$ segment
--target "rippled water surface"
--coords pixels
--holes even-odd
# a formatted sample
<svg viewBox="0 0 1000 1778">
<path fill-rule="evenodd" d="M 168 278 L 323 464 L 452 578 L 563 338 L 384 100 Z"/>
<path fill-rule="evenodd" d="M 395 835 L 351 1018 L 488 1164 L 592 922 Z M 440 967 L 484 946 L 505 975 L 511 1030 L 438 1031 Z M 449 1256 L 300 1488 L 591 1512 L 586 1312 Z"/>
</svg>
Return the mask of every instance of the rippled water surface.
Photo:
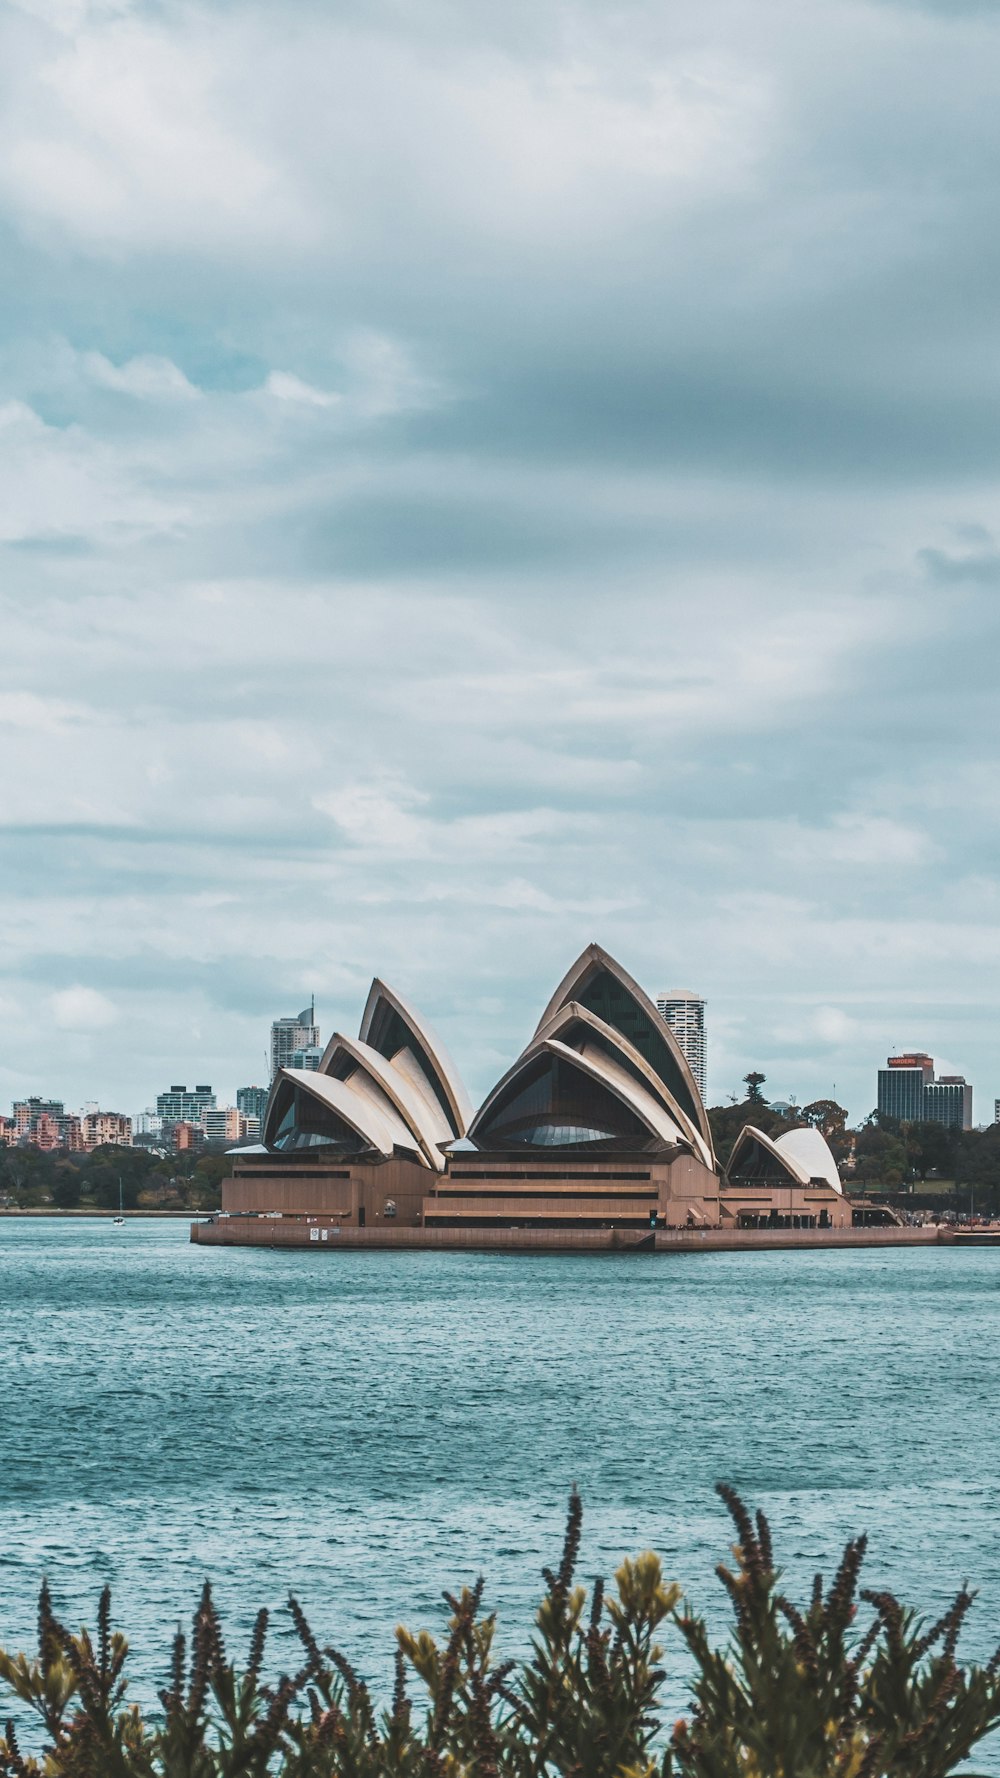
<svg viewBox="0 0 1000 1778">
<path fill-rule="evenodd" d="M 537 1256 L 224 1251 L 190 1247 L 186 1222 L 0 1219 L 3 1407 L 0 1489 L 3 1641 L 31 1638 L 37 1580 L 45 1572 L 66 1615 L 79 1620 L 110 1578 L 119 1620 L 134 1643 L 134 1688 L 147 1697 L 165 1669 L 170 1635 L 210 1573 L 228 1624 L 241 1640 L 259 1604 L 278 1606 L 293 1585 L 316 1623 L 380 1687 L 386 1683 L 394 1622 L 441 1627 L 440 1590 L 484 1572 L 508 1650 L 525 1645 L 542 1564 L 558 1554 L 566 1497 L 575 1480 L 585 1499 L 584 1569 L 608 1571 L 624 1553 L 653 1545 L 699 1607 L 724 1619 L 711 1569 L 728 1543 L 726 1518 L 711 1489 L 728 1477 L 769 1512 L 791 1582 L 831 1566 L 847 1533 L 871 1532 L 870 1583 L 888 1583 L 931 1611 L 968 1575 L 980 1589 L 966 1652 L 984 1654 L 1000 1639 L 996 1385 L 1000 1330 L 1000 1252 L 932 1250 L 665 1256 Z M 977 1769 L 1000 1771 L 1000 1751 L 977 1755 Z"/>
</svg>

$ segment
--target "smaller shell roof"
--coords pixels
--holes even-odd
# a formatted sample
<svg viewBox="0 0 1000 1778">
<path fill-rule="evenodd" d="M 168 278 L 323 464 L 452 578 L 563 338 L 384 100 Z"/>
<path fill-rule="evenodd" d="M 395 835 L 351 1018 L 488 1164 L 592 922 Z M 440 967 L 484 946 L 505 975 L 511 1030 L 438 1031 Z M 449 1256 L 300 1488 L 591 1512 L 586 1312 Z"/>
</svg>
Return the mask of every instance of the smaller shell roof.
<svg viewBox="0 0 1000 1778">
<path fill-rule="evenodd" d="M 414 1146 L 414 1138 L 407 1125 L 387 1100 L 383 1106 L 377 1106 L 368 1098 L 344 1083 L 314 1071 L 304 1071 L 282 1068 L 276 1076 L 266 1120 L 270 1124 L 279 1084 L 288 1083 L 329 1107 L 376 1151 L 391 1158 L 395 1144 L 407 1148 Z"/>
<path fill-rule="evenodd" d="M 436 1102 L 424 1096 L 399 1068 L 366 1043 L 335 1033 L 328 1044 L 318 1072 L 330 1076 L 338 1064 L 347 1064 L 351 1070 L 367 1074 L 407 1124 L 427 1163 L 437 1171 L 443 1171 L 445 1162 L 437 1142 L 451 1133 Z M 359 1086 L 353 1071 L 339 1077 L 356 1092 Z"/>
<path fill-rule="evenodd" d="M 753 1125 L 745 1125 L 738 1135 L 732 1149 L 726 1171 L 727 1182 L 732 1183 L 746 1147 L 755 1142 L 765 1154 L 771 1155 L 793 1184 L 805 1187 L 815 1180 L 821 1179 L 840 1194 L 843 1190 L 832 1154 L 820 1132 L 809 1126 L 788 1132 L 776 1140 Z"/>
<path fill-rule="evenodd" d="M 842 1192 L 842 1185 L 834 1157 L 821 1131 L 814 1126 L 804 1126 L 792 1130 L 778 1138 L 774 1145 L 779 1152 L 792 1158 L 808 1179 L 823 1178 L 835 1191 Z"/>
<path fill-rule="evenodd" d="M 375 1031 L 382 1009 L 387 1009 L 397 1015 L 426 1060 L 419 1062 L 421 1074 L 427 1074 L 427 1086 L 438 1101 L 456 1138 L 465 1134 L 472 1117 L 472 1108 L 463 1082 L 441 1041 L 412 1005 L 388 986 L 380 977 L 373 980 L 362 1018 L 358 1040 L 380 1048 Z"/>
</svg>

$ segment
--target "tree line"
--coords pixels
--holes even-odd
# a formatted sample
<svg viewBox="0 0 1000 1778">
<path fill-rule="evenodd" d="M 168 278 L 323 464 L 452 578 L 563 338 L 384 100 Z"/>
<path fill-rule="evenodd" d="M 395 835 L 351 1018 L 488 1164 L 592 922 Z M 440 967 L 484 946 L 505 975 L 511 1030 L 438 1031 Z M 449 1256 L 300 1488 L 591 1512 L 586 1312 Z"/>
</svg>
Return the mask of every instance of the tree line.
<svg viewBox="0 0 1000 1778">
<path fill-rule="evenodd" d="M 204 1209 L 217 1208 L 221 1201 L 221 1180 L 231 1175 L 231 1162 L 227 1154 L 184 1154 L 161 1156 L 146 1149 L 105 1145 L 88 1152 L 44 1151 L 27 1146 L 0 1146 L 0 1201 L 14 1208 L 106 1209 L 150 1207 Z"/>
</svg>

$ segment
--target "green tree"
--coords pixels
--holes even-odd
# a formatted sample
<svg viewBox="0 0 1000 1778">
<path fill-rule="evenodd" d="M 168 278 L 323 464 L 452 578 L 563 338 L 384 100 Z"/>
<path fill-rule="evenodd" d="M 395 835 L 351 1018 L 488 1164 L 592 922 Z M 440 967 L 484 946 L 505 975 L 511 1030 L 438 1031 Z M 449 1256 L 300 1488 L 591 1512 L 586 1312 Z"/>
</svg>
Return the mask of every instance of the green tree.
<svg viewBox="0 0 1000 1778">
<path fill-rule="evenodd" d="M 873 1114 L 862 1126 L 855 1137 L 855 1177 L 860 1183 L 896 1186 L 902 1183 L 908 1170 L 908 1159 L 905 1144 L 900 1134 L 893 1133 L 882 1125 Z"/>
<path fill-rule="evenodd" d="M 105 1162 L 90 1170 L 89 1181 L 93 1189 L 94 1202 L 101 1208 L 117 1209 L 120 1201 L 124 1209 L 138 1208 L 139 1184 L 135 1176 L 127 1177 L 115 1167 Z"/>
<path fill-rule="evenodd" d="M 746 1102 L 753 1105 L 761 1105 L 765 1103 L 764 1096 L 762 1090 L 766 1078 L 763 1073 L 756 1071 L 751 1071 L 743 1079 L 747 1089 Z"/>
<path fill-rule="evenodd" d="M 81 1203 L 81 1178 L 79 1170 L 69 1163 L 63 1163 L 57 1167 L 52 1187 L 52 1203 L 59 1208 L 74 1208 Z"/>
<path fill-rule="evenodd" d="M 938 1122 L 913 1122 L 907 1127 L 904 1138 L 909 1164 L 922 1180 L 932 1171 L 943 1177 L 954 1176 L 960 1133 Z"/>
</svg>

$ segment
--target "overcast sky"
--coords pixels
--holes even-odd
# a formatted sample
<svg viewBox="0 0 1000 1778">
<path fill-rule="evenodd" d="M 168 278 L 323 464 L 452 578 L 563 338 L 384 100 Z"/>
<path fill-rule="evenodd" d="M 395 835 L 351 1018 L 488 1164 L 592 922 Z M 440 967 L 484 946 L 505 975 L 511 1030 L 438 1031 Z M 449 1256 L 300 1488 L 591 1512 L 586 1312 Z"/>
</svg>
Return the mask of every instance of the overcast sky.
<svg viewBox="0 0 1000 1778">
<path fill-rule="evenodd" d="M 263 1076 L 269 1021 L 315 996 L 322 1031 L 354 1031 L 374 972 L 413 998 L 439 1028 L 478 1100 L 528 1037 L 554 985 L 583 944 L 597 938 L 651 989 L 694 988 L 709 999 L 711 1098 L 725 1098 L 757 1066 L 775 1095 L 837 1096 L 859 1117 L 874 1105 L 876 1069 L 893 1047 L 920 1046 L 975 1081 L 977 1121 L 1000 1093 L 997 695 L 1000 582 L 1000 231 L 997 226 L 999 10 L 995 4 L 581 0 L 357 0 L 154 5 L 126 0 L 0 0 L 0 748 L 0 1102 L 33 1091 L 135 1112 L 171 1081 L 212 1081 L 222 1097 Z"/>
</svg>

